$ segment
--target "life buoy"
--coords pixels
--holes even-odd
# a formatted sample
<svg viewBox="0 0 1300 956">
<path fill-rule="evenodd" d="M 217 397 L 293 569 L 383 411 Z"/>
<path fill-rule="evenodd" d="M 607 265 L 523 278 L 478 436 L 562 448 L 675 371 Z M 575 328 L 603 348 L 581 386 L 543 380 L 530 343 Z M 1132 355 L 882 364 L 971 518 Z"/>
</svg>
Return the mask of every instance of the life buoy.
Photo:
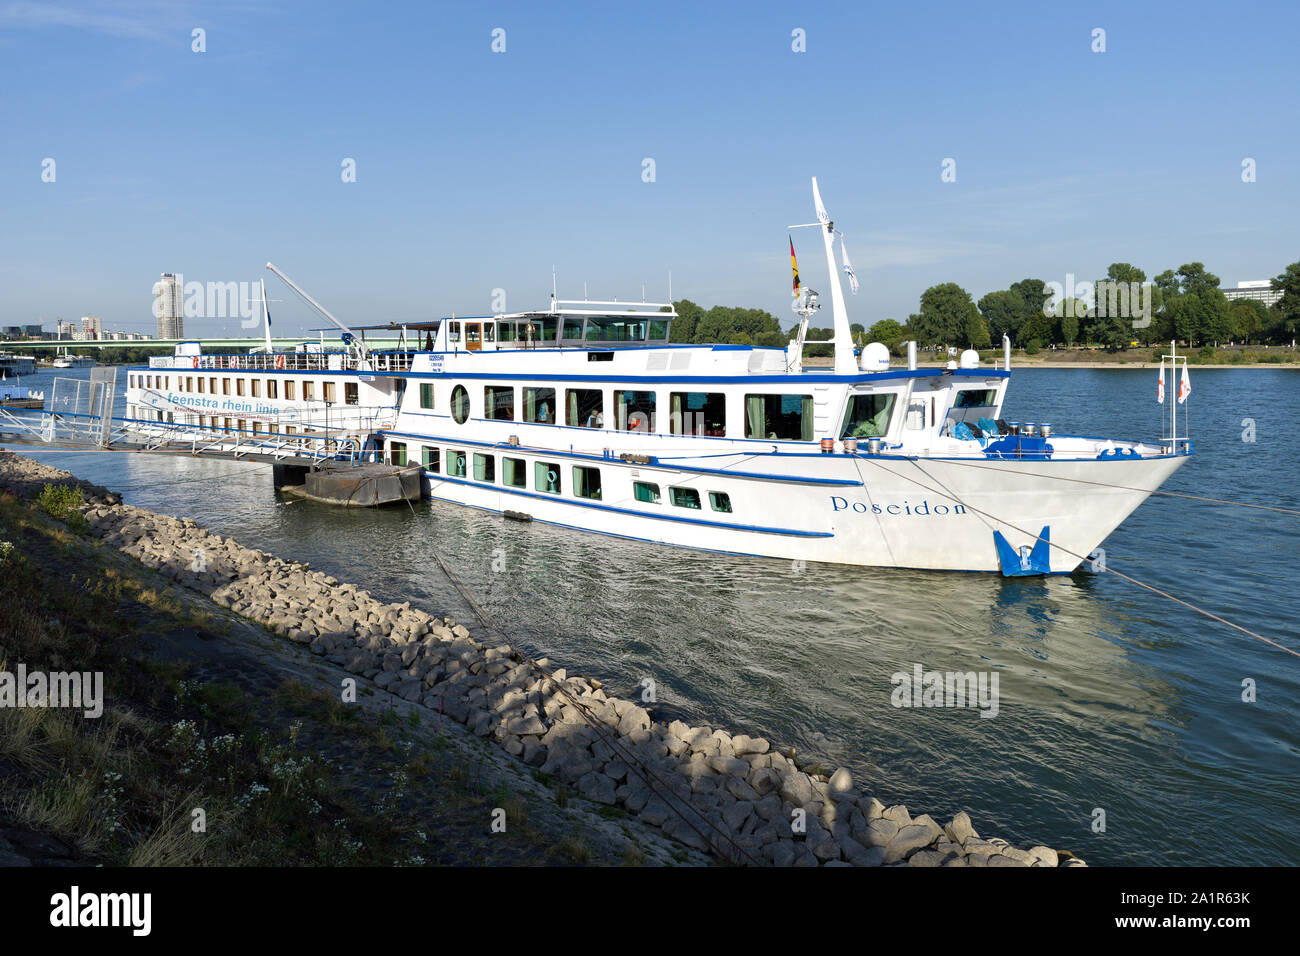
<svg viewBox="0 0 1300 956">
<path fill-rule="evenodd" d="M 285 359 L 284 355 L 280 354 L 275 356 L 275 369 L 284 369 L 285 365 Z"/>
<path fill-rule="evenodd" d="M 192 356 L 192 368 L 199 368 L 199 356 Z"/>
</svg>

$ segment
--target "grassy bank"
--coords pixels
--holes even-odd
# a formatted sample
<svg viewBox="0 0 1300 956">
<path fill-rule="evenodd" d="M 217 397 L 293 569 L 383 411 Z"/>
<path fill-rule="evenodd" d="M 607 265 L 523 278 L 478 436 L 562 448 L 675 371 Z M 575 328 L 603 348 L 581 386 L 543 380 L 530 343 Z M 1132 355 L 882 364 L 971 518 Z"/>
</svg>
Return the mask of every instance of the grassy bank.
<svg viewBox="0 0 1300 956">
<path fill-rule="evenodd" d="M 9 488 L 0 495 L 0 670 L 99 672 L 104 674 L 104 712 L 94 720 L 73 709 L 0 707 L 0 859 L 7 863 L 138 865 L 375 865 L 642 862 L 635 839 L 599 840 L 563 812 L 569 797 L 549 781 L 503 776 L 490 743 L 442 727 L 364 687 L 358 704 L 342 704 L 336 680 L 305 652 L 90 538 L 80 509 L 85 490 L 51 484 L 24 496 Z M 506 833 L 491 833 L 488 826 L 494 807 L 505 810 Z"/>
</svg>

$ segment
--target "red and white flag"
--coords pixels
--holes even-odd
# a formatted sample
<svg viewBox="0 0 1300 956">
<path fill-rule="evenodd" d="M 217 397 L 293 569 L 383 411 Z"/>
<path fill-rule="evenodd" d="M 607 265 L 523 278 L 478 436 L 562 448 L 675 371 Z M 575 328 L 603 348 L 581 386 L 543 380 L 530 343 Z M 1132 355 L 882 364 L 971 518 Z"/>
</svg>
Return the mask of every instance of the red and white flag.
<svg viewBox="0 0 1300 956">
<path fill-rule="evenodd" d="M 1165 397 L 1165 368 L 1163 358 L 1162 358 L 1160 367 L 1157 391 L 1157 402 L 1163 404 Z"/>
<path fill-rule="evenodd" d="M 1190 382 L 1186 365 L 1183 365 L 1177 399 L 1180 404 L 1185 402 L 1190 393 L 1191 389 Z"/>
</svg>

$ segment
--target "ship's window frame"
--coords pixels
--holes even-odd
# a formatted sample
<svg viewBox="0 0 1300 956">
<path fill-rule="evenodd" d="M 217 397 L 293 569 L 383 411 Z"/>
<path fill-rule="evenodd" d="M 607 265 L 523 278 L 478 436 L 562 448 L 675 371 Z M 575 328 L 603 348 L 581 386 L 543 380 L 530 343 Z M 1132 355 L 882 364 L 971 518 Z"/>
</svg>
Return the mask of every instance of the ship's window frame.
<svg viewBox="0 0 1300 956">
<path fill-rule="evenodd" d="M 697 489 L 684 487 L 670 486 L 669 491 L 670 502 L 675 507 L 693 510 L 703 510 L 701 497 Z"/>
<path fill-rule="evenodd" d="M 448 323 L 448 341 L 452 343 L 456 343 L 460 341 L 461 333 L 461 323 L 458 321 L 452 321 Z"/>
<path fill-rule="evenodd" d="M 261 397 L 260 379 L 255 378 L 250 380 L 250 397 L 257 398 Z"/>
<path fill-rule="evenodd" d="M 290 379 L 286 379 L 284 383 L 284 397 L 286 401 L 296 401 L 296 384 L 294 380 Z"/>
<path fill-rule="evenodd" d="M 725 392 L 670 392 L 670 428 L 672 434 L 711 437 L 726 437 L 726 418 L 727 396 Z M 700 396 L 704 397 L 698 408 L 691 407 Z M 709 424 L 720 426 L 711 430 Z"/>
<path fill-rule="evenodd" d="M 652 433 L 656 431 L 657 392 L 653 391 L 622 389 L 613 390 L 614 430 Z"/>
<path fill-rule="evenodd" d="M 712 510 L 721 513 L 733 513 L 733 509 L 728 492 L 709 491 L 708 494 Z"/>
<path fill-rule="evenodd" d="M 422 448 L 422 467 L 426 470 L 430 471 L 434 473 L 439 473 L 441 469 L 441 448 L 438 446 L 432 446 L 424 445 Z"/>
<path fill-rule="evenodd" d="M 527 488 L 527 463 L 525 459 L 502 456 L 502 483 L 504 487 L 521 488 Z"/>
<path fill-rule="evenodd" d="M 463 384 L 457 384 L 453 389 L 451 400 L 451 416 L 457 424 L 463 424 L 468 420 L 470 413 L 470 398 L 468 390 Z"/>
<path fill-rule="evenodd" d="M 246 389 L 245 378 L 240 377 L 235 380 L 236 386 L 236 397 L 244 397 Z"/>
<path fill-rule="evenodd" d="M 268 378 L 266 382 L 266 390 L 267 398 L 270 399 L 278 400 L 278 382 L 274 379 Z"/>
<path fill-rule="evenodd" d="M 304 402 L 311 402 L 315 401 L 315 382 L 312 380 L 302 380 L 302 394 Z"/>
<path fill-rule="evenodd" d="M 482 482 L 496 484 L 495 472 L 496 456 L 488 453 L 474 452 L 473 457 L 474 480 Z"/>
<path fill-rule="evenodd" d="M 466 450 L 447 448 L 447 475 L 451 477 L 462 478 L 467 477 L 468 457 Z"/>
<path fill-rule="evenodd" d="M 329 404 L 336 404 L 336 390 L 334 381 L 326 381 L 322 383 L 322 400 Z"/>
<path fill-rule="evenodd" d="M 643 503 L 659 505 L 662 501 L 660 487 L 657 483 L 641 481 L 633 481 L 634 500 Z"/>
<path fill-rule="evenodd" d="M 745 393 L 744 401 L 745 438 L 752 439 L 783 441 L 812 441 L 814 426 L 814 397 L 810 394 L 788 393 Z M 798 412 L 785 409 L 790 399 L 798 399 L 800 407 Z M 791 427 L 790 416 L 797 416 L 798 434 Z M 754 419 L 761 412 L 763 428 L 759 429 Z"/>
<path fill-rule="evenodd" d="M 524 386 L 522 390 L 522 421 L 527 423 L 556 424 L 555 416 L 556 412 L 556 390 L 552 387 L 530 387 Z M 543 418 L 538 418 L 538 410 L 543 404 L 546 408 L 547 416 Z"/>
<path fill-rule="evenodd" d="M 997 394 L 997 388 L 969 388 L 956 390 L 952 407 L 964 409 L 975 408 L 990 408 L 996 406 Z M 963 396 L 981 394 L 985 397 L 986 401 L 975 403 L 963 400 Z"/>
<path fill-rule="evenodd" d="M 515 386 L 501 385 L 484 385 L 484 418 L 491 420 L 515 421 Z"/>
<path fill-rule="evenodd" d="M 898 392 L 856 392 L 850 395 L 845 405 L 845 411 L 840 431 L 840 438 L 882 438 L 888 435 L 893 422 L 894 410 L 897 404 Z M 874 410 L 859 408 L 865 402 L 877 406 Z M 883 415 L 883 427 L 879 425 Z M 883 407 L 879 406 L 883 399 Z"/>
<path fill-rule="evenodd" d="M 407 462 L 407 442 L 390 441 L 389 448 L 389 464 L 400 467 L 405 466 Z"/>
<path fill-rule="evenodd" d="M 566 426 L 600 429 L 605 427 L 603 414 L 604 394 L 603 389 L 588 389 L 570 388 L 565 390 L 566 405 L 565 403 Z M 593 396 L 595 397 L 595 405 L 590 404 Z"/>
<path fill-rule="evenodd" d="M 596 501 L 602 500 L 602 486 L 600 469 L 594 466 L 580 465 L 573 465 L 572 470 L 573 492 L 575 497 Z"/>
<path fill-rule="evenodd" d="M 563 493 L 563 484 L 562 467 L 559 463 L 536 460 L 534 464 L 534 490 L 545 493 L 559 495 Z"/>
<path fill-rule="evenodd" d="M 345 395 L 345 404 L 352 405 L 359 405 L 359 388 L 358 383 L 352 382 L 346 382 L 344 387 Z"/>
<path fill-rule="evenodd" d="M 434 383 L 423 382 L 419 384 L 420 404 L 420 408 L 430 410 L 434 409 Z"/>
</svg>

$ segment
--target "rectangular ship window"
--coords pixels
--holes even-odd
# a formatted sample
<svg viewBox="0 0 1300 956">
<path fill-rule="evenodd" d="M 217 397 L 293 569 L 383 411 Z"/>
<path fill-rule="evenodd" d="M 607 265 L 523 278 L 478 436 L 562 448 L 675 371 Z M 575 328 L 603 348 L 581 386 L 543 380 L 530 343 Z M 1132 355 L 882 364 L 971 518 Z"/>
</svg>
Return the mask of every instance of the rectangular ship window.
<svg viewBox="0 0 1300 956">
<path fill-rule="evenodd" d="M 440 448 L 428 446 L 422 446 L 422 464 L 425 469 L 436 473 L 440 471 Z"/>
<path fill-rule="evenodd" d="M 635 500 L 639 502 L 659 504 L 661 499 L 659 486 L 657 484 L 638 481 L 634 483 L 634 494 Z"/>
<path fill-rule="evenodd" d="M 745 396 L 745 438 L 798 441 L 811 441 L 813 437 L 813 399 L 812 395 L 750 394 Z"/>
<path fill-rule="evenodd" d="M 485 386 L 484 390 L 485 412 L 485 417 L 489 419 L 513 421 L 515 417 L 514 408 L 514 386 Z"/>
<path fill-rule="evenodd" d="M 600 471 L 598 468 L 583 466 L 573 466 L 574 492 L 576 496 L 593 500 L 600 500 L 602 496 Z"/>
<path fill-rule="evenodd" d="M 701 509 L 701 501 L 699 493 L 696 489 L 672 487 L 669 492 L 673 506 L 698 510 Z"/>
<path fill-rule="evenodd" d="M 604 428 L 603 411 L 603 392 L 598 389 L 567 389 L 566 394 L 566 424 L 573 427 Z"/>
<path fill-rule="evenodd" d="M 526 462 L 522 459 L 503 457 L 503 484 L 510 487 L 521 488 L 526 488 Z"/>
<path fill-rule="evenodd" d="M 534 488 L 539 491 L 555 494 L 560 494 L 562 490 L 561 466 L 551 462 L 537 461 L 534 467 Z"/>
<path fill-rule="evenodd" d="M 554 424 L 556 420 L 556 412 L 555 389 L 547 387 L 524 387 L 523 392 L 523 421 L 533 423 Z"/>
<path fill-rule="evenodd" d="M 466 452 L 462 450 L 448 450 L 448 467 L 447 474 L 454 477 L 465 477 L 467 464 L 466 459 Z"/>
<path fill-rule="evenodd" d="M 495 456 L 488 454 L 474 453 L 474 478 L 479 481 L 488 482 L 495 482 Z"/>
<path fill-rule="evenodd" d="M 712 509 L 715 511 L 726 513 L 732 513 L 732 507 L 728 493 L 709 491 L 709 497 Z"/>
</svg>

